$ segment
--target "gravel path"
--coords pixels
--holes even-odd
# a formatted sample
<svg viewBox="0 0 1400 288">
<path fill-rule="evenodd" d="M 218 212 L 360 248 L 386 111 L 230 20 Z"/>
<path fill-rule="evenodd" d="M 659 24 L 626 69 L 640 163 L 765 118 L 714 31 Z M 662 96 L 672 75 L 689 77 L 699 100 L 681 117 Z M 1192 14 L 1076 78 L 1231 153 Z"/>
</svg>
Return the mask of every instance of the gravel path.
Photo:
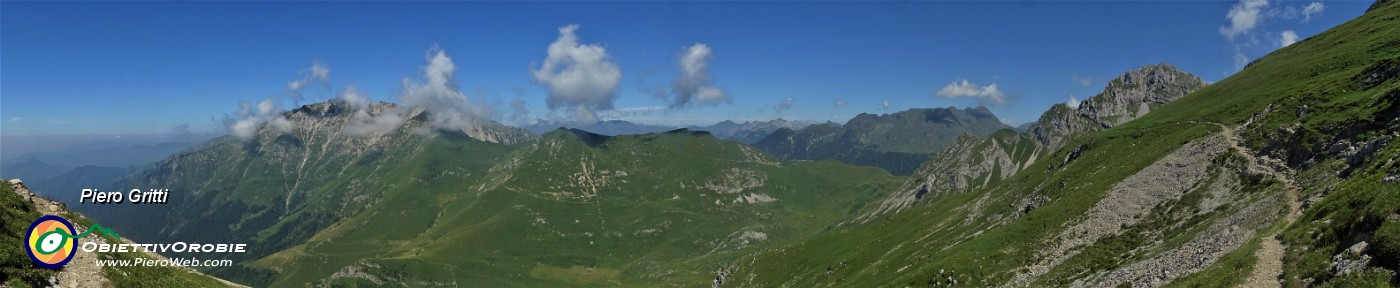
<svg viewBox="0 0 1400 288">
<path fill-rule="evenodd" d="M 1263 237 L 1260 249 L 1256 251 L 1255 255 L 1257 259 L 1251 275 L 1241 287 L 1281 287 L 1279 280 L 1282 272 L 1283 258 L 1286 246 L 1277 239 L 1278 232 Z M 1298 199 L 1298 188 L 1289 176 L 1278 173 L 1275 169 L 1260 167 L 1259 163 L 1249 151 L 1238 143 L 1238 136 L 1233 128 L 1223 124 L 1215 123 L 1222 128 L 1229 144 L 1237 151 L 1248 160 L 1250 170 L 1259 170 L 1264 171 L 1282 181 L 1286 184 L 1286 199 L 1289 205 L 1289 211 L 1285 218 L 1285 228 L 1291 225 L 1295 222 L 1300 211 L 1300 203 Z"/>
</svg>

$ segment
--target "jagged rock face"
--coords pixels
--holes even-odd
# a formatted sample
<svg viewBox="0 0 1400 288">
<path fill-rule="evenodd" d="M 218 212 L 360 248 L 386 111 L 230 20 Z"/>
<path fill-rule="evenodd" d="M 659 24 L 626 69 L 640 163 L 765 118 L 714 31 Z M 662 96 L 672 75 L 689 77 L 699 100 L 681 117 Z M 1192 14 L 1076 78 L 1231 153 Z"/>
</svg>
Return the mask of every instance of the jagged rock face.
<svg viewBox="0 0 1400 288">
<path fill-rule="evenodd" d="M 882 213 L 894 212 L 911 205 L 920 199 L 933 198 L 985 186 L 993 181 L 1008 178 L 1035 161 L 1044 152 L 1040 145 L 1035 145 L 1035 140 L 1024 134 L 1012 133 L 1012 130 L 1003 130 L 984 138 L 964 134 L 950 146 L 936 157 L 925 164 L 907 181 L 903 184 L 896 194 L 886 199 L 874 211 L 862 215 L 862 220 L 867 220 Z"/>
<path fill-rule="evenodd" d="M 1085 132 L 1097 130 L 1102 127 L 1088 119 L 1083 117 L 1074 109 L 1062 104 L 1055 104 L 1046 112 L 1042 115 L 1040 119 L 1027 130 L 1040 144 L 1052 150 L 1062 146 L 1068 139 Z"/>
<path fill-rule="evenodd" d="M 333 99 L 328 101 L 305 105 L 283 114 L 294 123 L 295 130 L 333 130 L 335 134 L 348 133 L 349 127 L 357 121 L 369 121 L 365 118 L 393 115 L 406 119 L 401 127 L 389 127 L 385 130 L 393 132 L 412 132 L 409 128 L 422 129 L 421 124 L 411 120 L 424 121 L 433 116 L 421 109 L 401 110 L 405 108 L 388 102 L 374 102 L 365 104 L 362 113 L 350 104 L 339 99 Z M 531 140 L 536 137 L 525 129 L 503 125 L 488 119 L 478 119 L 470 126 L 454 130 L 443 130 L 442 132 L 455 133 L 459 132 L 471 138 L 486 142 L 505 144 L 513 144 Z M 378 138 L 386 136 L 392 133 L 371 134 L 364 138 Z"/>
<path fill-rule="evenodd" d="M 1028 129 L 1042 145 L 1047 146 L 1051 150 L 1057 149 L 1068 139 L 1086 132 L 1101 130 L 1122 124 L 1142 116 L 1154 109 L 1188 94 L 1207 85 L 1205 81 L 1194 75 L 1184 72 L 1169 64 L 1161 63 L 1141 67 L 1123 74 L 1109 82 L 1102 92 L 1083 101 L 1077 108 L 1056 104 Z"/>
<path fill-rule="evenodd" d="M 1105 127 L 1116 126 L 1142 116 L 1154 108 L 1183 96 L 1207 84 L 1199 77 L 1180 71 L 1176 67 L 1163 63 L 1164 64 L 1149 65 L 1126 73 L 1112 80 L 1101 93 L 1084 101 L 1077 110 L 1079 114 Z"/>
</svg>

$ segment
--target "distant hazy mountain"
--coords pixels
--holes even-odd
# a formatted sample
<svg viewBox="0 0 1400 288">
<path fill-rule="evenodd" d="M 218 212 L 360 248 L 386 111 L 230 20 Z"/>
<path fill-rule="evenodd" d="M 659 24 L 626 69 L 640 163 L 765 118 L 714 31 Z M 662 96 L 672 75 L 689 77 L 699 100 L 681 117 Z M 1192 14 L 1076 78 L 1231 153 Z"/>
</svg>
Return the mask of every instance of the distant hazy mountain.
<svg viewBox="0 0 1400 288">
<path fill-rule="evenodd" d="M 17 178 L 28 182 L 33 191 L 63 202 L 68 202 L 77 199 L 78 188 L 110 188 L 98 186 L 108 184 L 127 170 L 146 165 L 174 154 L 193 145 L 193 142 L 134 143 L 124 142 L 108 143 L 109 139 L 95 139 L 88 142 L 81 142 L 57 150 L 30 152 L 0 162 L 0 178 Z M 192 140 L 196 137 L 183 137 L 177 140 Z"/>
<path fill-rule="evenodd" d="M 543 121 L 522 127 L 537 135 L 541 135 L 560 128 L 581 130 L 596 134 L 612 136 L 621 135 L 656 133 L 677 129 L 676 127 L 642 124 L 634 123 L 622 120 L 607 120 L 589 124 L 583 124 L 574 122 L 560 121 Z"/>
<path fill-rule="evenodd" d="M 58 201 L 73 205 L 79 200 L 82 189 L 99 189 L 103 191 L 113 191 L 127 189 L 132 187 L 114 187 L 110 186 L 113 182 L 134 168 L 120 167 L 105 167 L 88 165 L 71 169 L 65 173 L 44 179 L 26 182 L 29 188 L 38 195 L 42 195 Z"/>
<path fill-rule="evenodd" d="M 835 159 L 854 164 L 881 167 L 895 175 L 909 175 L 922 163 L 965 133 L 981 136 L 1003 128 L 1009 128 L 984 107 L 959 109 L 954 107 L 947 108 L 913 109 L 891 114 L 878 115 L 862 113 L 841 126 L 827 125 L 812 125 L 798 130 L 781 128 L 757 142 L 754 146 L 784 159 L 801 159 L 806 160 Z"/>
<path fill-rule="evenodd" d="M 72 166 L 60 165 L 55 165 L 32 158 L 26 158 L 26 160 L 0 165 L 0 178 L 15 179 L 21 179 L 29 181 L 35 181 L 47 179 L 54 176 L 62 174 L 72 169 Z"/>
<path fill-rule="evenodd" d="M 124 167 L 145 165 L 174 154 L 194 144 L 196 142 L 168 142 L 147 144 L 125 143 L 107 145 L 99 142 L 102 140 L 94 140 L 94 142 L 74 145 L 69 148 L 52 151 L 42 151 L 26 153 L 3 161 L 6 166 L 27 162 L 37 161 L 57 166 L 75 167 L 88 165 L 112 167 Z M 0 175 L 0 177 L 16 178 L 7 175 Z"/>
<path fill-rule="evenodd" d="M 791 129 L 800 129 L 816 123 L 811 121 L 791 121 L 781 118 L 767 121 L 750 121 L 739 123 L 728 120 L 709 126 L 689 126 L 688 129 L 698 131 L 706 131 L 711 133 L 718 137 L 736 141 L 747 144 L 752 144 L 757 142 L 777 130 L 782 128 Z"/>
</svg>

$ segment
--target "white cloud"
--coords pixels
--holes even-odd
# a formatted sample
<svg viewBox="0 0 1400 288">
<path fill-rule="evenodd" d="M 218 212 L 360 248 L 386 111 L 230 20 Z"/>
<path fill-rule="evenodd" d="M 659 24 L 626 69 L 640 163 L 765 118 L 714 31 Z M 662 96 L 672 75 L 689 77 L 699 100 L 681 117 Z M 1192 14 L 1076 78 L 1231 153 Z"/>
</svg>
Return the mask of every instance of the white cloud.
<svg viewBox="0 0 1400 288">
<path fill-rule="evenodd" d="M 985 86 L 979 86 L 964 79 L 960 79 L 954 81 L 943 88 L 936 92 L 937 96 L 952 98 L 967 97 L 976 99 L 981 104 L 1001 105 L 1006 103 L 1006 94 L 1000 91 L 995 83 Z"/>
<path fill-rule="evenodd" d="M 356 86 L 352 85 L 347 87 L 345 91 L 340 94 L 339 99 L 343 100 L 344 102 L 355 110 L 363 110 L 367 108 L 369 103 L 368 97 L 359 92 Z"/>
<path fill-rule="evenodd" d="M 595 111 L 591 110 L 585 106 L 580 105 L 573 108 L 575 108 L 572 115 L 574 120 L 581 123 L 595 123 L 599 122 L 599 116 Z"/>
<path fill-rule="evenodd" d="M 891 107 L 891 104 L 889 100 L 884 100 L 882 104 L 882 108 L 880 109 L 887 109 Z"/>
<path fill-rule="evenodd" d="M 229 127 L 231 134 L 239 138 L 247 139 L 255 136 L 258 130 L 265 125 L 280 133 L 290 132 L 293 127 L 292 123 L 281 114 L 281 110 L 273 99 L 264 99 L 254 107 L 248 102 L 244 101 L 240 103 L 240 108 L 237 114 L 237 120 L 233 121 Z"/>
<path fill-rule="evenodd" d="M 1073 94 L 1069 95 L 1069 99 L 1065 102 L 1066 105 L 1073 109 L 1078 109 L 1081 103 L 1081 101 L 1077 99 Z"/>
<path fill-rule="evenodd" d="M 367 110 L 357 110 L 350 121 L 343 130 L 346 134 L 354 136 L 367 136 L 380 135 L 394 131 L 403 125 L 405 119 L 403 110 L 399 109 L 387 109 L 377 115 L 373 115 Z"/>
<path fill-rule="evenodd" d="M 789 98 L 784 99 L 773 105 L 772 110 L 775 112 L 780 113 L 787 110 L 791 109 L 793 105 L 794 99 L 789 97 Z"/>
<path fill-rule="evenodd" d="M 1233 6 L 1226 15 L 1230 25 L 1220 27 L 1218 31 L 1229 39 L 1233 39 L 1237 36 L 1248 32 L 1256 27 L 1264 18 L 1263 11 L 1268 5 L 1268 0 L 1241 0 Z"/>
<path fill-rule="evenodd" d="M 668 106 L 637 106 L 635 107 L 618 107 L 611 110 L 599 112 L 599 119 L 618 119 L 648 115 L 654 112 L 667 110 Z"/>
<path fill-rule="evenodd" d="M 1076 74 L 1072 74 L 1071 76 L 1073 81 L 1085 87 L 1090 87 L 1093 85 L 1093 81 L 1092 77 L 1086 76 L 1081 76 Z"/>
<path fill-rule="evenodd" d="M 428 64 L 422 67 L 421 72 L 425 82 L 418 83 L 405 78 L 403 82 L 404 88 L 399 97 L 404 104 L 411 109 L 418 108 L 428 113 L 430 127 L 445 130 L 463 131 L 476 128 L 483 119 L 489 119 L 491 112 L 489 108 L 472 104 L 460 90 L 455 78 L 456 66 L 448 55 L 438 47 L 430 48 L 427 58 Z"/>
<path fill-rule="evenodd" d="M 1286 29 L 1276 36 L 1270 35 L 1257 35 L 1253 31 L 1261 30 L 1265 23 L 1272 19 L 1280 19 L 1307 22 L 1324 11 L 1327 7 L 1321 2 L 1310 2 L 1306 4 L 1292 5 L 1287 2 L 1263 0 L 1239 0 L 1226 14 L 1228 25 L 1219 27 L 1219 31 L 1234 49 L 1233 61 L 1236 72 L 1242 69 L 1249 64 L 1250 58 L 1246 53 L 1256 54 L 1287 46 L 1298 41 L 1300 37 L 1296 32 L 1290 29 Z M 1279 2 L 1277 6 L 1269 2 Z M 1276 24 L 1272 26 L 1282 26 Z"/>
<path fill-rule="evenodd" d="M 350 106 L 353 113 L 350 120 L 343 129 L 346 134 L 354 136 L 366 136 L 379 135 L 391 132 L 400 127 L 405 120 L 404 111 L 398 108 L 390 109 L 384 109 L 376 115 L 371 112 L 370 101 L 367 96 L 357 90 L 356 86 L 351 85 L 339 95 L 340 99 Z"/>
<path fill-rule="evenodd" d="M 1325 8 L 1324 4 L 1320 2 L 1311 2 L 1303 8 L 1301 13 L 1305 21 L 1310 21 L 1312 17 L 1316 15 L 1321 13 Z"/>
<path fill-rule="evenodd" d="M 524 125 L 529 124 L 529 112 L 525 105 L 525 100 L 516 98 L 510 102 L 510 112 L 507 114 L 505 119 L 510 122 L 519 125 Z"/>
<path fill-rule="evenodd" d="M 839 99 L 835 101 L 834 105 L 837 107 L 842 107 L 848 104 L 847 100 L 843 99 Z"/>
<path fill-rule="evenodd" d="M 322 63 L 318 61 L 313 62 L 311 66 L 301 72 L 303 78 L 293 81 L 288 84 L 288 91 L 290 91 L 290 96 L 293 102 L 299 102 L 302 100 L 301 91 L 310 85 L 314 84 L 318 84 L 322 87 L 328 90 L 330 89 L 329 79 L 330 69 Z"/>
<path fill-rule="evenodd" d="M 672 84 L 672 94 L 674 94 L 670 106 L 674 108 L 686 107 L 690 105 L 711 105 L 721 103 L 732 103 L 732 98 L 723 90 L 714 86 L 713 81 L 708 73 L 709 62 L 713 55 L 709 46 L 702 43 L 697 43 L 685 49 L 678 58 L 681 69 L 681 73 Z"/>
<path fill-rule="evenodd" d="M 1292 30 L 1288 30 L 1281 32 L 1279 41 L 1280 48 L 1288 46 L 1298 41 L 1298 35 Z"/>
<path fill-rule="evenodd" d="M 11 117 L 9 120 L 10 123 L 15 123 L 24 120 L 24 118 L 22 117 Z"/>
<path fill-rule="evenodd" d="M 636 107 L 622 107 L 614 109 L 614 111 L 625 113 L 647 113 L 664 110 L 667 107 L 659 106 L 638 106 Z"/>
<path fill-rule="evenodd" d="M 613 109 L 613 102 L 617 97 L 617 89 L 622 76 L 619 66 L 611 61 L 610 57 L 602 46 L 594 44 L 580 44 L 575 32 L 580 26 L 568 25 L 559 29 L 559 37 L 547 47 L 547 57 L 539 68 L 531 70 L 532 81 L 547 86 L 549 93 L 546 103 L 550 109 L 569 107 L 574 108 L 579 120 L 597 119 L 596 111 Z"/>
</svg>

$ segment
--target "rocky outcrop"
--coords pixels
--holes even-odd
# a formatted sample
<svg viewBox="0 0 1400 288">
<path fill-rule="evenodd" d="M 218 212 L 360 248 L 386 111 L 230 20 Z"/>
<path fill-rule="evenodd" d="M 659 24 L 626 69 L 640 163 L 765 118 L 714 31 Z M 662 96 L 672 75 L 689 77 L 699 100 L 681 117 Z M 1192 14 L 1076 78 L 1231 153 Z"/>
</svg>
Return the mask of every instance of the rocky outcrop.
<svg viewBox="0 0 1400 288">
<path fill-rule="evenodd" d="M 880 205 L 860 217 L 861 221 L 868 220 L 879 214 L 898 211 L 920 200 L 976 189 L 1010 177 L 1048 153 L 1053 153 L 1075 137 L 1114 126 L 1142 116 L 1159 106 L 1183 96 L 1206 85 L 1199 77 L 1183 72 L 1168 64 L 1151 64 L 1126 73 L 1111 81 L 1100 94 L 1088 99 L 1076 109 L 1065 104 L 1055 104 L 1021 134 L 1011 130 L 1004 130 L 982 137 L 964 134 L 935 158 L 923 163 L 895 193 L 882 201 Z M 1068 165 L 1088 147 L 1081 146 L 1068 153 L 1060 165 Z"/>
<path fill-rule="evenodd" d="M 866 220 L 883 213 L 896 212 L 920 200 L 938 197 L 981 187 L 1002 179 L 1006 179 L 1035 161 L 1045 151 L 1025 134 L 1019 134 L 1007 128 L 983 139 L 966 133 L 934 159 L 927 162 L 894 194 L 882 201 L 875 210 L 862 215 L 861 219 Z"/>
<path fill-rule="evenodd" d="M 1163 63 L 1162 64 L 1148 65 L 1126 73 L 1110 81 L 1106 88 L 1096 96 L 1088 98 L 1076 109 L 1080 115 L 1106 128 L 1119 125 L 1142 116 L 1160 106 L 1181 97 L 1207 85 L 1205 81 L 1195 76 L 1181 71 L 1171 65 Z"/>
<path fill-rule="evenodd" d="M 423 109 L 410 109 L 387 102 L 374 102 L 356 106 L 339 99 L 333 99 L 328 101 L 304 105 L 283 115 L 293 123 L 296 130 L 332 130 L 340 133 L 355 134 L 363 134 L 361 138 L 375 138 L 389 132 L 399 133 L 425 131 L 426 123 L 433 116 Z M 470 117 L 461 121 L 468 123 L 458 128 L 440 130 L 450 135 L 458 133 L 480 141 L 505 144 L 512 144 L 532 140 L 537 137 L 529 131 L 521 128 L 503 125 L 491 120 Z M 358 130 L 377 130 L 378 133 L 355 131 Z M 383 121 L 387 118 L 394 118 L 394 121 Z"/>
<path fill-rule="evenodd" d="M 1333 275 L 1344 275 L 1365 270 L 1371 262 L 1372 256 L 1367 254 L 1369 246 L 1366 241 L 1360 241 L 1342 252 L 1337 254 L 1332 257 L 1331 267 Z"/>
<path fill-rule="evenodd" d="M 1055 104 L 1035 122 L 1028 127 L 1027 132 L 1031 135 L 1042 145 L 1053 150 L 1063 146 L 1065 142 L 1073 137 L 1091 131 L 1095 131 L 1103 127 L 1082 116 L 1074 109 L 1064 104 Z"/>
<path fill-rule="evenodd" d="M 1205 81 L 1194 75 L 1184 72 L 1169 64 L 1163 63 L 1144 66 L 1125 73 L 1110 81 L 1101 93 L 1084 100 L 1077 108 L 1057 103 L 1028 129 L 1040 143 L 1055 151 L 1067 140 L 1079 135 L 1116 126 L 1140 117 L 1161 106 L 1207 85 Z"/>
</svg>

